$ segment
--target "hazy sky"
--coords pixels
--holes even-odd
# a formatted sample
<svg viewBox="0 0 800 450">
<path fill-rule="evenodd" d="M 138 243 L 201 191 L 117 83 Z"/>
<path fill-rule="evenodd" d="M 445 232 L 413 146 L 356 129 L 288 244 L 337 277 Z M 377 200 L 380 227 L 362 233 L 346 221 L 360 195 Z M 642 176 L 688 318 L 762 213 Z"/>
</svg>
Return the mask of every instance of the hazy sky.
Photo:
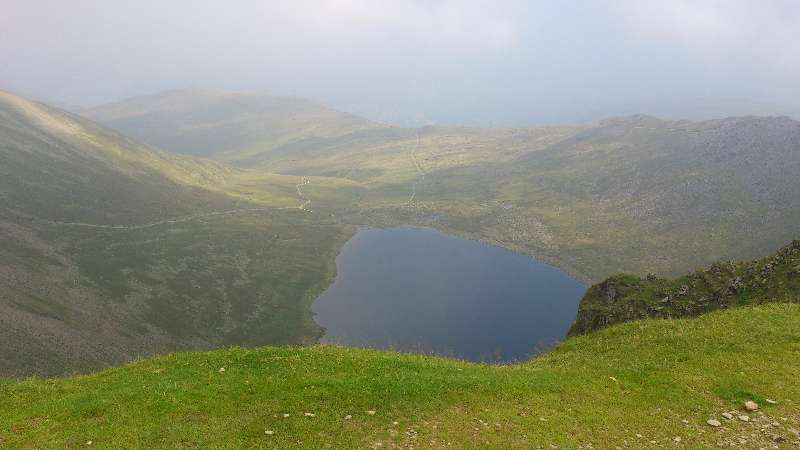
<svg viewBox="0 0 800 450">
<path fill-rule="evenodd" d="M 798 107 L 800 103 L 800 0 L 598 0 L 594 1 L 302 0 L 271 1 L 203 0 L 0 0 L 0 87 L 61 103 L 85 106 L 173 88 L 203 87 L 309 97 L 370 117 L 399 123 L 530 124 L 568 122 L 604 113 L 698 101 L 738 98 Z"/>
</svg>

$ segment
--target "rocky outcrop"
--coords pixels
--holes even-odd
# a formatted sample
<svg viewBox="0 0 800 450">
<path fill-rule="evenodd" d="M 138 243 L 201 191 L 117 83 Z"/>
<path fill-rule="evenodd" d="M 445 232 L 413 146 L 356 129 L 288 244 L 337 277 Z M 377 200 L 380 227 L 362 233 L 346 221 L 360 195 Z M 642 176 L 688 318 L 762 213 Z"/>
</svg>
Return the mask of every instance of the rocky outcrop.
<svg viewBox="0 0 800 450">
<path fill-rule="evenodd" d="M 800 298 L 800 241 L 796 240 L 771 256 L 755 261 L 735 263 L 717 263 L 708 268 L 677 279 L 662 279 L 649 274 L 645 278 L 624 274 L 611 277 L 591 287 L 581 301 L 577 317 L 569 332 L 570 336 L 589 333 L 609 325 L 645 318 L 673 318 L 693 316 L 714 310 L 735 306 L 778 301 L 798 302 Z"/>
</svg>

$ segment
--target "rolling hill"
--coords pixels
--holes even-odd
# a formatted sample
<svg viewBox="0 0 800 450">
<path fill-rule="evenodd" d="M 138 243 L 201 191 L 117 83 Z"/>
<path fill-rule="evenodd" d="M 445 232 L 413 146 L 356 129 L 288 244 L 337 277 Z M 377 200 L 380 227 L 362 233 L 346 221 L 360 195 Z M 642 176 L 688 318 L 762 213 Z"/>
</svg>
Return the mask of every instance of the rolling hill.
<svg viewBox="0 0 800 450">
<path fill-rule="evenodd" d="M 54 375 L 94 370 L 140 357 L 180 349 L 208 349 L 230 344 L 249 345 L 314 342 L 321 331 L 311 318 L 309 304 L 333 276 L 333 256 L 353 230 L 312 214 L 300 187 L 311 182 L 319 199 L 342 186 L 341 181 L 276 175 L 228 167 L 216 162 L 167 154 L 117 134 L 87 120 L 6 92 L 0 92 L 0 325 L 0 376 Z"/>
<path fill-rule="evenodd" d="M 150 96 L 135 98 L 83 111 L 81 114 L 149 144 L 184 154 L 210 157 L 242 165 L 261 165 L 277 157 L 273 153 L 282 154 L 281 149 L 309 141 L 325 140 L 355 132 L 368 132 L 383 126 L 346 113 L 340 112 L 306 99 L 230 93 L 205 90 L 178 90 Z"/>
</svg>

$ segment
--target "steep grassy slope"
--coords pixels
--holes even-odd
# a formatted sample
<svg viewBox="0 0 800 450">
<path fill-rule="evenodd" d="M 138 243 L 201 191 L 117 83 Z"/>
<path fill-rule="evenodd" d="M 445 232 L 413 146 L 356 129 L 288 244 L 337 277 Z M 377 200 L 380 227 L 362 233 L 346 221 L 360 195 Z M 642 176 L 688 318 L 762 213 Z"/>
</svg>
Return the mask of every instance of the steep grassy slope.
<svg viewBox="0 0 800 450">
<path fill-rule="evenodd" d="M 576 321 L 570 331 L 571 335 L 584 334 L 611 324 L 651 317 L 668 318 L 698 315 L 713 310 L 769 302 L 790 302 L 800 298 L 800 241 L 795 241 L 771 256 L 750 262 L 717 263 L 710 267 L 676 279 L 663 279 L 650 275 L 645 278 L 629 275 L 617 275 L 591 287 L 582 300 Z"/>
<path fill-rule="evenodd" d="M 200 90 L 179 90 L 156 95 L 136 98 L 84 111 L 84 116 L 119 130 L 126 134 L 151 144 L 181 153 L 213 157 L 243 165 L 259 164 L 277 158 L 272 153 L 280 153 L 279 148 L 345 135 L 352 132 L 380 128 L 378 124 L 335 110 L 305 99 L 239 94 Z"/>
<path fill-rule="evenodd" d="M 716 312 L 694 320 L 646 321 L 616 326 L 588 336 L 570 339 L 550 353 L 522 365 L 486 366 L 428 357 L 331 347 L 238 349 L 201 353 L 184 353 L 142 362 L 90 376 L 58 380 L 0 381 L 0 446 L 15 448 L 76 448 L 88 445 L 101 448 L 397 448 L 688 448 L 794 448 L 800 444 L 800 305 L 774 304 Z M 760 412 L 742 412 L 742 403 L 750 398 L 761 404 Z M 750 417 L 749 421 L 723 419 L 721 413 L 729 411 Z M 718 429 L 705 424 L 711 417 L 723 422 Z"/>
<path fill-rule="evenodd" d="M 166 212 L 178 215 L 198 210 L 234 207 L 234 202 L 223 196 L 215 196 L 199 188 L 204 180 L 224 176 L 220 166 L 212 162 L 188 161 L 182 166 L 171 164 L 175 158 L 137 144 L 115 133 L 106 131 L 85 120 L 55 109 L 0 91 L 0 200 L 2 208 L 23 215 L 52 220 L 110 223 L 162 217 Z"/>
<path fill-rule="evenodd" d="M 180 349 L 208 349 L 231 344 L 248 345 L 313 343 L 321 331 L 311 318 L 310 303 L 334 275 L 333 257 L 353 231 L 311 211 L 318 201 L 335 201 L 337 192 L 356 188 L 348 181 L 275 175 L 226 167 L 220 163 L 166 154 L 125 138 L 88 121 L 5 92 L 0 92 L 0 343 L 0 376 L 52 375 L 92 370 L 124 362 L 136 357 Z M 312 203 L 302 190 L 313 185 L 315 194 Z"/>
</svg>

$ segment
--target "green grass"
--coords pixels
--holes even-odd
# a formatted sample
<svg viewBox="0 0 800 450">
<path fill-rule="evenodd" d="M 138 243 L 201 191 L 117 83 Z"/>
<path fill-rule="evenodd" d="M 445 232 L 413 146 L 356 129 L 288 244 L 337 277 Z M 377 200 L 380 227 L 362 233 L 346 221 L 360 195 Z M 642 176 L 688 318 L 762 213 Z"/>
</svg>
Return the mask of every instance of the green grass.
<svg viewBox="0 0 800 450">
<path fill-rule="evenodd" d="M 96 448 L 363 448 L 375 447 L 530 448 L 576 448 L 590 444 L 595 448 L 712 448 L 721 443 L 747 448 L 772 445 L 772 434 L 781 435 L 791 447 L 800 439 L 788 429 L 800 427 L 800 304 L 776 304 L 717 312 L 692 320 L 650 320 L 615 326 L 591 335 L 569 339 L 550 353 L 526 363 L 512 366 L 488 366 L 430 357 L 327 346 L 221 350 L 207 353 L 179 353 L 87 376 L 52 380 L 0 381 L 0 448 L 79 448 L 91 441 Z M 745 399 L 755 399 L 763 408 L 748 423 L 723 419 L 720 412 L 740 409 Z M 712 428 L 704 423 L 711 417 L 723 421 L 723 428 Z"/>
</svg>

